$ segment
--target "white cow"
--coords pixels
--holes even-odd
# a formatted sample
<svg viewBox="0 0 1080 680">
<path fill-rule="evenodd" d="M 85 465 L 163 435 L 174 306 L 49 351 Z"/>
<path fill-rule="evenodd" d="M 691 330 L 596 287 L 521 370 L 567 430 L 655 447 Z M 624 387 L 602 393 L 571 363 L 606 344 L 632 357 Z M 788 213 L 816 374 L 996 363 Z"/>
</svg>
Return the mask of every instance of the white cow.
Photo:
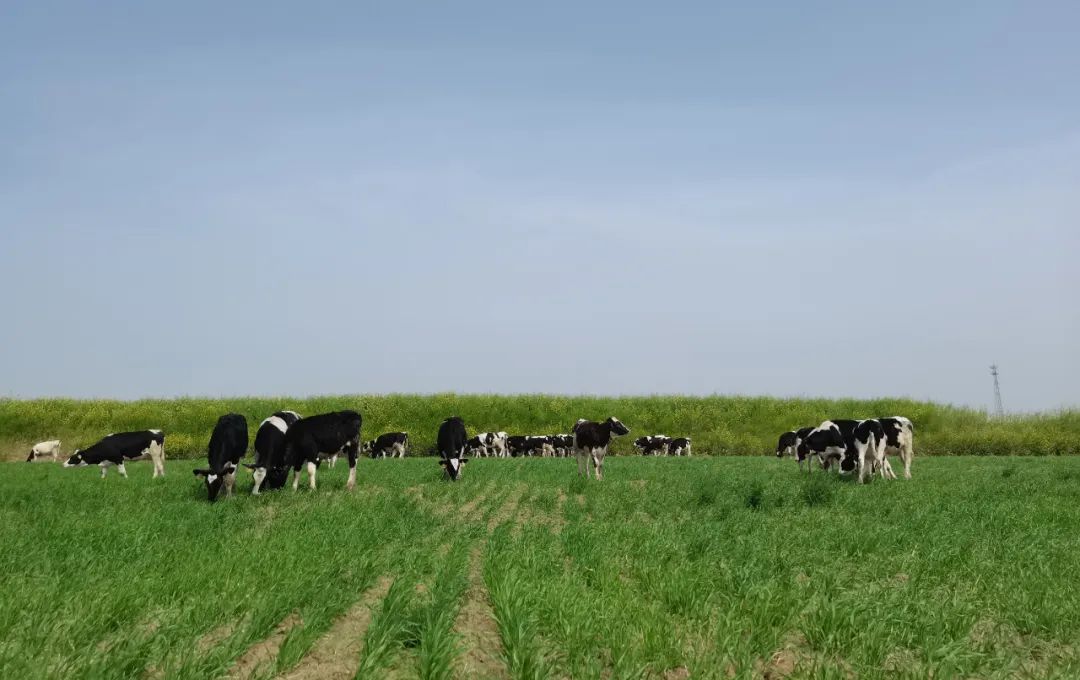
<svg viewBox="0 0 1080 680">
<path fill-rule="evenodd" d="M 32 462 L 36 459 L 51 455 L 53 462 L 58 461 L 60 454 L 61 440 L 51 440 L 37 443 L 31 449 L 26 462 Z"/>
</svg>

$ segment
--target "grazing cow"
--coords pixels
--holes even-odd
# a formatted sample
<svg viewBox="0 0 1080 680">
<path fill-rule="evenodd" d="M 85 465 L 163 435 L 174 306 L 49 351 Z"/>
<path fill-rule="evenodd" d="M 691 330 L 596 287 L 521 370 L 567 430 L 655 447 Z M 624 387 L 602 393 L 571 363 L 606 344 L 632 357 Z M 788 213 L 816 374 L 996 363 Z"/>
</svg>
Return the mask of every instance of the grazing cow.
<svg viewBox="0 0 1080 680">
<path fill-rule="evenodd" d="M 597 481 L 601 481 L 603 461 L 610 443 L 612 436 L 619 436 L 628 434 L 631 430 L 613 416 L 601 423 L 581 419 L 573 426 L 574 447 L 578 461 L 579 475 L 584 474 L 587 478 L 591 478 L 590 461 L 595 469 Z"/>
<path fill-rule="evenodd" d="M 672 439 L 665 435 L 646 435 L 635 440 L 633 444 L 643 456 L 652 455 L 667 455 L 669 445 Z"/>
<path fill-rule="evenodd" d="M 458 480 L 467 461 L 464 455 L 468 437 L 462 417 L 455 416 L 445 419 L 439 427 L 437 438 L 437 445 L 440 456 L 439 464 L 444 468 L 444 478 L 454 481 Z"/>
<path fill-rule="evenodd" d="M 885 438 L 882 426 L 879 421 L 871 419 L 858 421 L 850 433 L 845 435 L 846 452 L 840 466 L 840 471 L 846 474 L 858 469 L 858 480 L 860 484 L 865 482 L 865 478 L 868 470 L 872 473 L 875 469 L 880 470 L 881 476 L 885 478 L 889 475 L 895 476 L 885 460 Z"/>
<path fill-rule="evenodd" d="M 886 441 L 885 454 L 899 454 L 904 464 L 904 478 L 911 479 L 911 465 L 914 454 L 913 445 L 913 424 L 908 418 L 900 416 L 877 419 L 882 427 Z"/>
<path fill-rule="evenodd" d="M 817 457 L 823 469 L 827 469 L 834 460 L 839 461 L 843 460 L 847 450 L 847 445 L 844 430 L 850 433 L 854 428 L 856 421 L 836 421 L 826 420 L 816 428 L 812 429 L 799 443 L 797 447 L 797 455 L 800 462 L 807 459 L 811 456 Z M 810 468 L 808 463 L 808 473 Z"/>
<path fill-rule="evenodd" d="M 799 455 L 798 448 L 803 439 L 816 428 L 811 426 L 802 428 L 796 431 L 785 432 L 780 436 L 776 451 L 776 457 L 781 458 L 787 455 L 794 455 L 797 459 L 801 471 L 804 459 Z"/>
<path fill-rule="evenodd" d="M 686 455 L 687 456 L 692 456 L 691 445 L 691 439 L 688 437 L 678 437 L 670 441 L 668 445 L 668 451 L 671 455 L 678 456 Z"/>
<path fill-rule="evenodd" d="M 279 411 L 262 421 L 256 435 L 254 445 L 255 461 L 254 465 L 245 464 L 253 473 L 254 483 L 252 493 L 257 496 L 263 488 L 270 490 L 284 487 L 288 477 L 288 467 L 285 460 L 285 435 L 289 427 L 300 419 L 300 415 L 292 411 Z"/>
<path fill-rule="evenodd" d="M 207 452 L 209 468 L 192 470 L 195 476 L 203 478 L 207 489 L 209 502 L 215 501 L 223 485 L 226 497 L 231 496 L 235 483 L 235 474 L 240 460 L 246 455 L 249 439 L 248 426 L 245 416 L 232 413 L 224 415 L 219 418 L 211 435 Z"/>
<path fill-rule="evenodd" d="M 127 477 L 126 469 L 124 463 L 129 460 L 142 460 L 148 457 L 152 460 L 154 466 L 153 477 L 164 476 L 164 435 L 161 430 L 143 430 L 137 431 L 111 434 L 84 450 L 77 449 L 71 457 L 64 463 L 64 467 L 75 467 L 91 465 L 98 465 L 101 470 L 101 478 L 105 477 L 109 465 L 115 465 L 122 476 Z"/>
<path fill-rule="evenodd" d="M 346 488 L 351 491 L 355 486 L 356 464 L 360 446 L 361 415 L 356 411 L 344 410 L 298 419 L 285 433 L 286 446 L 285 461 L 294 470 L 293 489 L 297 490 L 302 467 L 306 464 L 310 489 L 316 489 L 316 471 L 321 457 L 342 453 L 347 455 L 349 463 L 349 472 Z"/>
<path fill-rule="evenodd" d="M 540 435 L 531 435 L 525 437 L 522 453 L 529 456 L 554 457 L 555 453 L 555 449 L 550 436 Z"/>
<path fill-rule="evenodd" d="M 396 457 L 401 458 L 405 457 L 408 446 L 408 434 L 405 432 L 391 432 L 379 435 L 376 439 L 364 444 L 364 450 L 369 453 L 372 459 L 377 458 Z"/>
<path fill-rule="evenodd" d="M 513 435 L 506 438 L 506 449 L 509 455 L 513 457 L 517 457 L 525 454 L 526 444 L 528 437 L 520 435 Z"/>
<path fill-rule="evenodd" d="M 32 447 L 25 462 L 32 462 L 36 459 L 51 455 L 53 461 L 56 462 L 60 456 L 61 440 L 51 440 L 49 441 L 39 442 Z"/>
</svg>

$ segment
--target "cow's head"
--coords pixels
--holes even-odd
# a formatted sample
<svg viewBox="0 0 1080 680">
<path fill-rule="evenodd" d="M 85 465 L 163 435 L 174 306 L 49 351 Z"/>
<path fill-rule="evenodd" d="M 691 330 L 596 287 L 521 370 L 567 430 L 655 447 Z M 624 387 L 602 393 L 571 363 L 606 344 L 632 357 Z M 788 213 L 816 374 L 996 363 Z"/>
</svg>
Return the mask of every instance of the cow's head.
<svg viewBox="0 0 1080 680">
<path fill-rule="evenodd" d="M 35 454 L 34 450 L 32 448 L 29 453 L 28 457 L 25 462 L 31 462 L 34 460 Z"/>
<path fill-rule="evenodd" d="M 606 422 L 610 426 L 612 434 L 619 435 L 627 435 L 631 430 L 615 417 L 613 416 L 608 418 Z"/>
<path fill-rule="evenodd" d="M 361 453 L 366 454 L 370 454 L 373 450 L 374 444 L 374 440 L 371 441 L 363 442 L 362 441 L 360 449 Z"/>
<path fill-rule="evenodd" d="M 195 469 L 192 473 L 197 477 L 203 477 L 206 486 L 208 495 L 208 500 L 212 502 L 216 500 L 224 481 L 224 474 L 218 473 L 208 469 Z"/>
<path fill-rule="evenodd" d="M 634 446 L 640 449 L 645 449 L 651 442 L 651 436 L 643 436 L 638 438 L 633 442 Z"/>
<path fill-rule="evenodd" d="M 64 467 L 69 467 L 86 466 L 88 464 L 83 457 L 80 450 L 76 450 L 64 464 Z"/>
<path fill-rule="evenodd" d="M 795 448 L 793 443 L 794 437 L 794 432 L 788 432 L 781 436 L 778 442 L 775 454 L 777 458 L 781 458 L 794 452 Z"/>
<path fill-rule="evenodd" d="M 463 457 L 456 458 L 440 458 L 440 464 L 444 469 L 444 476 L 452 481 L 457 481 L 461 475 L 464 466 L 469 460 Z"/>
</svg>

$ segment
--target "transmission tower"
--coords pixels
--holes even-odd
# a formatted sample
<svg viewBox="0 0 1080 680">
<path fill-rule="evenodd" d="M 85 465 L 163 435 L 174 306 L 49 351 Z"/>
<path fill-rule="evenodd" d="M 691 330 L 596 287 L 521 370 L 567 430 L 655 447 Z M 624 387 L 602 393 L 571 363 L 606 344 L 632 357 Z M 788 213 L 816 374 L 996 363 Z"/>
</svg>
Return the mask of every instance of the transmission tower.
<svg viewBox="0 0 1080 680">
<path fill-rule="evenodd" d="M 990 368 L 991 375 L 993 376 L 994 386 L 995 406 L 996 416 L 1000 418 L 1004 416 L 1004 412 L 1003 408 L 998 377 L 999 376 L 997 364 L 992 364 Z"/>
</svg>

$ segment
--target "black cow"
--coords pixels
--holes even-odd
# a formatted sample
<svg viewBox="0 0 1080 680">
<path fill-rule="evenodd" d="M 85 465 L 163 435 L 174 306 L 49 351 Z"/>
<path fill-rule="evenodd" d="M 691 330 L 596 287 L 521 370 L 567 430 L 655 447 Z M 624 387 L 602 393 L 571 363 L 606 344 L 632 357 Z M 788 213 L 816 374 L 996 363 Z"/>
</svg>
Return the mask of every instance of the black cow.
<svg viewBox="0 0 1080 680">
<path fill-rule="evenodd" d="M 222 487 L 225 487 L 226 497 L 231 496 L 235 483 L 235 473 L 240 460 L 246 455 L 249 440 L 248 425 L 245 416 L 232 413 L 224 415 L 219 418 L 211 435 L 208 447 L 208 468 L 192 470 L 195 476 L 203 478 L 207 489 L 209 502 L 215 501 Z"/>
<path fill-rule="evenodd" d="M 258 495 L 261 489 L 271 490 L 284 487 L 288 477 L 288 468 L 285 457 L 285 436 L 289 427 L 300 419 L 300 415 L 292 411 L 278 411 L 261 423 L 256 435 L 254 445 L 255 461 L 254 465 L 245 464 L 253 473 L 254 483 L 252 493 Z"/>
<path fill-rule="evenodd" d="M 376 439 L 368 442 L 364 444 L 364 451 L 370 454 L 371 459 L 380 457 L 385 458 L 389 455 L 389 457 L 397 457 L 402 458 L 405 456 L 408 446 L 408 434 L 405 432 L 391 432 L 379 435 Z"/>
<path fill-rule="evenodd" d="M 124 462 L 130 460 L 142 460 L 149 457 L 154 465 L 153 477 L 164 476 L 164 435 L 161 430 L 143 430 L 137 431 L 111 434 L 84 450 L 77 449 L 71 457 L 65 462 L 64 467 L 74 467 L 92 465 L 98 465 L 101 469 L 101 477 L 105 478 L 108 465 L 115 465 L 122 476 L 127 477 Z"/>
<path fill-rule="evenodd" d="M 510 456 L 515 457 L 524 455 L 526 444 L 528 437 L 520 435 L 514 435 L 506 437 L 507 449 Z"/>
<path fill-rule="evenodd" d="M 591 478 L 590 460 L 595 469 L 597 481 L 602 481 L 602 469 L 604 458 L 613 435 L 618 436 L 629 434 L 630 430 L 616 418 L 612 416 L 602 423 L 580 420 L 573 426 L 574 447 L 578 461 L 579 475 L 584 474 L 587 478 Z"/>
<path fill-rule="evenodd" d="M 837 419 L 825 421 L 809 433 L 798 445 L 798 457 L 802 460 L 812 455 L 818 458 L 823 469 L 829 467 L 833 461 L 839 461 L 839 471 L 844 475 L 859 470 L 859 481 L 864 483 L 867 470 L 872 470 L 880 466 L 883 477 L 891 473 L 891 468 L 884 459 L 883 429 L 877 420 L 862 420 Z M 871 460 L 867 464 L 868 454 Z"/>
<path fill-rule="evenodd" d="M 467 461 L 464 455 L 468 437 L 462 417 L 455 416 L 445 419 L 439 427 L 437 438 L 437 446 L 440 456 L 439 464 L 444 468 L 444 478 L 457 482 Z"/>
<path fill-rule="evenodd" d="M 344 452 L 349 458 L 349 474 L 346 488 L 351 491 L 355 486 L 356 464 L 360 446 L 361 415 L 356 411 L 344 410 L 299 419 L 285 432 L 285 461 L 294 470 L 293 489 L 297 490 L 302 467 L 306 464 L 310 488 L 316 489 L 316 471 L 321 458 Z"/>
<path fill-rule="evenodd" d="M 668 447 L 672 439 L 665 435 L 648 435 L 640 437 L 633 442 L 633 444 L 643 456 L 650 455 L 667 455 Z"/>
<path fill-rule="evenodd" d="M 799 443 L 797 447 L 797 455 L 800 462 L 812 456 L 817 457 L 823 469 L 827 469 L 834 460 L 839 461 L 844 458 L 847 448 L 844 434 L 839 425 L 835 421 L 827 420 L 807 434 Z M 838 421 L 844 423 L 852 423 L 849 432 L 854 430 L 855 421 Z M 808 472 L 810 467 L 808 463 Z"/>
<path fill-rule="evenodd" d="M 846 442 L 847 446 L 845 457 L 841 464 L 841 471 L 847 473 L 857 469 L 859 483 L 864 483 L 868 470 L 872 473 L 875 469 L 880 471 L 882 477 L 895 477 L 885 458 L 885 435 L 880 422 L 874 418 L 857 422 Z"/>
<path fill-rule="evenodd" d="M 557 434 L 550 437 L 551 443 L 554 448 L 554 454 L 558 457 L 568 457 L 573 448 L 573 434 Z"/>
</svg>

